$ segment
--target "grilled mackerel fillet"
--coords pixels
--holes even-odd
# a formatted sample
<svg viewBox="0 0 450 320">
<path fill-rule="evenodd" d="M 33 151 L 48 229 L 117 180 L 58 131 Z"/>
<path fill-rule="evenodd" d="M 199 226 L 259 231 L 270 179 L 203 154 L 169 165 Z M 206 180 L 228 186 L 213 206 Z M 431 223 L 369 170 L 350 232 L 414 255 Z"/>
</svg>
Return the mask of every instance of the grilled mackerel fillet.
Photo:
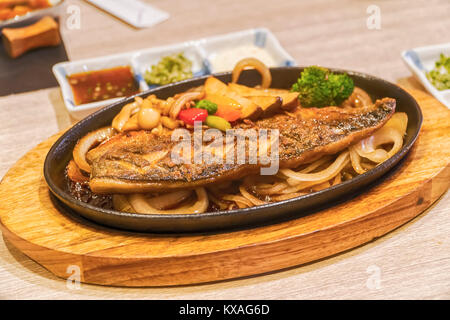
<svg viewBox="0 0 450 320">
<path fill-rule="evenodd" d="M 244 164 L 208 163 L 176 164 L 171 159 L 171 150 L 178 141 L 171 141 L 171 135 L 158 136 L 142 130 L 119 134 L 87 153 L 87 160 L 91 167 L 90 187 L 94 193 L 121 193 L 162 191 L 183 188 L 191 188 L 229 180 L 239 179 L 249 174 L 258 172 L 263 165 L 259 162 L 254 164 Z M 237 128 L 248 129 L 279 129 L 279 168 L 295 168 L 301 164 L 313 161 L 327 154 L 334 154 L 367 137 L 386 123 L 395 111 L 396 101 L 390 98 L 379 99 L 372 107 L 351 109 L 334 107 L 304 109 L 300 108 L 293 114 L 281 114 L 268 118 L 240 124 Z"/>
</svg>

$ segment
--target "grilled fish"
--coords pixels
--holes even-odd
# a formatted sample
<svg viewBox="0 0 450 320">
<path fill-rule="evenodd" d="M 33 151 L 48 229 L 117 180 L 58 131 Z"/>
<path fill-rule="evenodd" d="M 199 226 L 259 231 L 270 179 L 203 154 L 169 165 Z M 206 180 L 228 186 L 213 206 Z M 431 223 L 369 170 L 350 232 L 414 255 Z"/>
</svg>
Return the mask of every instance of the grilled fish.
<svg viewBox="0 0 450 320">
<path fill-rule="evenodd" d="M 86 158 L 91 167 L 90 187 L 94 193 L 115 193 L 152 192 L 197 187 L 219 182 L 238 179 L 252 173 L 256 173 L 265 165 L 260 162 L 252 163 L 196 163 L 174 163 L 170 153 L 178 142 L 172 140 L 170 135 L 155 135 L 147 131 L 141 130 L 119 134 L 88 152 Z M 370 107 L 353 109 L 333 107 L 304 109 L 300 108 L 293 114 L 280 114 L 253 122 L 242 123 L 235 128 L 242 129 L 254 129 L 279 130 L 278 159 L 280 168 L 294 168 L 317 159 L 326 154 L 334 154 L 367 137 L 386 123 L 395 111 L 396 101 L 391 98 L 383 98 Z M 236 150 L 236 142 L 230 146 Z"/>
</svg>

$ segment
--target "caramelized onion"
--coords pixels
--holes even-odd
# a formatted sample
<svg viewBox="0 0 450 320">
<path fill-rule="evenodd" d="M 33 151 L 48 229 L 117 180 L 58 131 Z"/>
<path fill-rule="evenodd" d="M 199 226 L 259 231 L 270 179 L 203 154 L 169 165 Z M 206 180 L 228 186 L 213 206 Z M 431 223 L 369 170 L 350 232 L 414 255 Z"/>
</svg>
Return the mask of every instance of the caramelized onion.
<svg viewBox="0 0 450 320">
<path fill-rule="evenodd" d="M 368 94 L 367 92 L 360 88 L 355 86 L 353 91 L 349 98 L 345 101 L 343 102 L 341 106 L 344 107 L 353 107 L 357 108 L 361 107 L 365 107 L 369 106 L 373 104 L 373 102 L 371 98 Z"/>
<path fill-rule="evenodd" d="M 357 144 L 356 144 L 355 148 L 359 155 L 372 161 L 378 163 L 380 163 L 386 160 L 400 150 L 403 144 L 403 135 L 397 130 L 391 127 L 387 126 L 383 127 L 368 138 L 364 139 Z M 382 148 L 377 148 L 384 144 L 388 144 L 393 143 L 391 150 L 387 151 Z"/>
<path fill-rule="evenodd" d="M 225 200 L 229 201 L 233 201 L 237 204 L 239 208 L 252 207 L 253 205 L 253 203 L 251 201 L 244 197 L 239 195 L 228 194 L 221 197 Z"/>
<path fill-rule="evenodd" d="M 86 172 L 90 173 L 91 170 L 89 165 L 86 160 L 86 153 L 94 146 L 110 138 L 116 134 L 116 131 L 111 127 L 105 127 L 89 133 L 81 138 L 78 142 L 74 148 L 73 153 L 73 158 L 79 168 Z"/>
<path fill-rule="evenodd" d="M 169 114 L 172 119 L 176 119 L 177 118 L 179 113 L 186 104 L 194 100 L 202 99 L 204 95 L 204 92 L 188 92 L 180 95 L 177 99 L 172 105 L 170 109 Z"/>
<path fill-rule="evenodd" d="M 361 102 L 362 106 L 366 107 L 372 105 L 373 103 L 372 99 L 371 98 L 366 91 L 358 87 L 354 87 L 354 91 L 352 92 L 356 95 L 356 99 L 357 99 Z"/>
<path fill-rule="evenodd" d="M 192 190 L 180 190 L 182 191 L 177 191 L 165 194 L 150 198 L 147 198 L 147 203 L 154 208 L 158 209 L 163 210 L 175 207 L 177 205 L 186 199 L 192 194 Z"/>
<path fill-rule="evenodd" d="M 148 199 L 142 194 L 132 194 L 127 196 L 134 210 L 139 213 L 150 214 L 187 214 L 202 213 L 206 211 L 208 207 L 209 203 L 208 197 L 206 192 L 204 188 L 196 188 L 195 190 L 197 197 L 197 199 L 194 204 L 190 205 L 186 205 L 175 209 L 165 210 L 160 210 L 153 207 L 148 203 Z"/>
<path fill-rule="evenodd" d="M 90 181 L 89 180 L 89 177 L 84 175 L 81 171 L 79 167 L 77 165 L 74 160 L 71 160 L 68 165 L 67 168 L 67 175 L 71 181 L 72 180 L 73 182 L 77 182 L 81 183 Z"/>
<path fill-rule="evenodd" d="M 269 68 L 263 63 L 259 60 L 255 58 L 244 58 L 237 63 L 234 68 L 232 72 L 232 84 L 237 82 L 242 71 L 246 68 L 250 67 L 256 69 L 261 75 L 262 79 L 261 88 L 269 88 L 272 80 L 271 74 Z"/>
<path fill-rule="evenodd" d="M 242 195 L 252 203 L 254 204 L 252 205 L 262 205 L 266 203 L 267 202 L 263 201 L 252 195 L 246 190 L 245 183 L 239 187 L 239 189 Z"/>
<path fill-rule="evenodd" d="M 114 194 L 112 197 L 113 205 L 114 209 L 119 211 L 128 212 L 134 213 L 135 211 L 128 200 L 126 196 L 121 194 Z"/>
<path fill-rule="evenodd" d="M 349 148 L 350 157 L 353 169 L 359 174 L 365 173 L 367 171 L 362 167 L 361 163 L 361 159 L 360 156 L 357 151 L 354 145 Z"/>
<path fill-rule="evenodd" d="M 313 173 L 308 173 L 296 172 L 290 169 L 281 169 L 280 172 L 289 178 L 287 181 L 290 185 L 296 185 L 301 182 L 312 181 L 325 181 L 334 177 L 342 168 L 343 164 L 348 163 L 349 153 L 347 152 L 342 152 L 337 158 L 330 166 L 323 170 L 319 172 Z"/>
</svg>

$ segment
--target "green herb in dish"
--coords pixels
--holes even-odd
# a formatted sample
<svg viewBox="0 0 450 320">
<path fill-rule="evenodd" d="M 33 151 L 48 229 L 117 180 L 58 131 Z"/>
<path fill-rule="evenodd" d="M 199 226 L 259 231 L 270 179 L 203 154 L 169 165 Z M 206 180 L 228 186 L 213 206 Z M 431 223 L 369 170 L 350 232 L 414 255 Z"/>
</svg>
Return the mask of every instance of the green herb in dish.
<svg viewBox="0 0 450 320">
<path fill-rule="evenodd" d="M 334 74 L 325 68 L 316 66 L 311 66 L 304 69 L 297 81 L 292 87 L 291 91 L 299 92 L 299 98 L 300 104 L 304 107 L 316 107 L 335 106 L 339 105 L 344 101 L 352 94 L 354 87 L 353 80 L 346 74 Z"/>
<path fill-rule="evenodd" d="M 146 71 L 144 78 L 148 84 L 152 84 L 159 85 L 163 85 L 187 79 L 192 78 L 193 75 L 192 70 L 192 62 L 185 57 L 183 53 L 179 53 L 177 54 L 171 55 L 163 57 L 156 65 L 151 66 L 151 69 Z"/>
<path fill-rule="evenodd" d="M 205 99 L 198 101 L 195 106 L 195 108 L 197 108 L 206 109 L 209 115 L 212 115 L 216 113 L 218 108 L 218 105 L 215 103 Z"/>
<path fill-rule="evenodd" d="M 428 80 L 439 90 L 445 90 L 450 89 L 450 56 L 447 56 L 442 53 L 441 52 L 439 60 L 435 62 L 435 68 L 432 70 L 426 73 Z"/>
</svg>

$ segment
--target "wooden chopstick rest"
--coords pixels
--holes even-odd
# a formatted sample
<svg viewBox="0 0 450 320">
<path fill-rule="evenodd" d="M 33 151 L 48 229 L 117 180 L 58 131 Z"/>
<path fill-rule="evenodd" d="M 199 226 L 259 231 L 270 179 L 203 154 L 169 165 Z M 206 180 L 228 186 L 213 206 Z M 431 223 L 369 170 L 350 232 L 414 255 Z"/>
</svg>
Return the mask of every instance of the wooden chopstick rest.
<svg viewBox="0 0 450 320">
<path fill-rule="evenodd" d="M 2 31 L 3 37 L 3 41 L 6 51 L 11 58 L 16 58 L 28 51 L 35 48 L 60 45 L 61 41 L 58 24 L 52 17 L 46 16 L 35 23 L 26 27 L 18 28 L 4 28 Z"/>
</svg>

